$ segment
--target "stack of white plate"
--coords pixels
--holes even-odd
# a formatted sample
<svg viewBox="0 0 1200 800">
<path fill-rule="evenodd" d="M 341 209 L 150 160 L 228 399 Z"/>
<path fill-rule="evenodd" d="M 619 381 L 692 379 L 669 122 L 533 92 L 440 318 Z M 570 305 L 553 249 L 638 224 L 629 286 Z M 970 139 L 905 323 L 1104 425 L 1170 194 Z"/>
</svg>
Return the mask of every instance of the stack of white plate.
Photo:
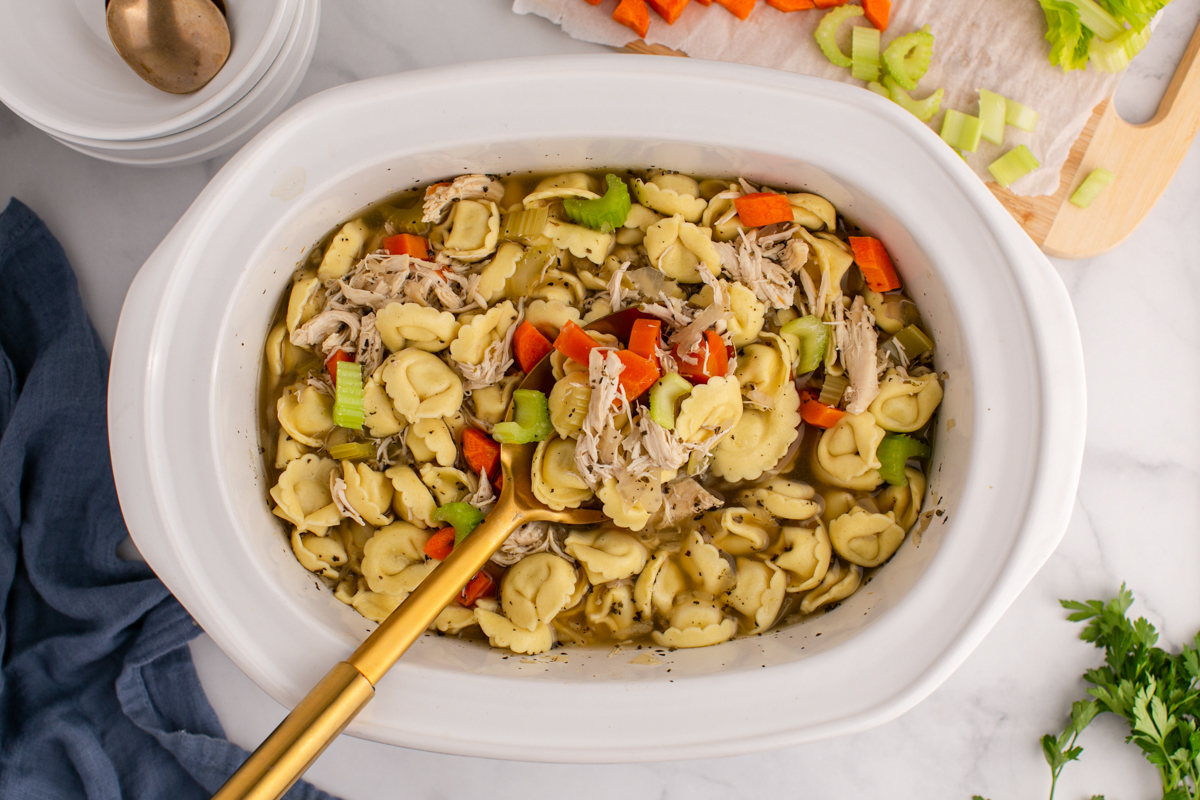
<svg viewBox="0 0 1200 800">
<path fill-rule="evenodd" d="M 239 147 L 281 112 L 300 84 L 315 49 L 321 0 L 226 0 L 232 44 L 227 63 L 209 84 L 191 95 L 170 95 L 143 82 L 119 57 L 105 32 L 105 0 L 39 0 L 0 3 L 0 99 L 17 114 L 70 148 L 101 159 L 124 164 L 155 166 L 180 165 L 205 160 Z"/>
</svg>

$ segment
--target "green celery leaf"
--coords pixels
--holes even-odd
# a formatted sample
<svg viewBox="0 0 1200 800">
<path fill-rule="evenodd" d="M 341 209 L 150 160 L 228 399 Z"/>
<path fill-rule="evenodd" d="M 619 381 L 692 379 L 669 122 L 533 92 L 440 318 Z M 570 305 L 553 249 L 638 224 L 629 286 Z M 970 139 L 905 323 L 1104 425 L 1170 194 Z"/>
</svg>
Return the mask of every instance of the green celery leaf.
<svg viewBox="0 0 1200 800">
<path fill-rule="evenodd" d="M 1051 64 L 1060 66 L 1065 72 L 1078 69 L 1086 69 L 1089 52 L 1088 47 L 1093 36 L 1092 31 L 1083 26 L 1078 10 L 1070 3 L 1060 0 L 1039 0 L 1047 22 L 1047 31 L 1045 38 L 1051 45 L 1049 59 Z"/>
</svg>

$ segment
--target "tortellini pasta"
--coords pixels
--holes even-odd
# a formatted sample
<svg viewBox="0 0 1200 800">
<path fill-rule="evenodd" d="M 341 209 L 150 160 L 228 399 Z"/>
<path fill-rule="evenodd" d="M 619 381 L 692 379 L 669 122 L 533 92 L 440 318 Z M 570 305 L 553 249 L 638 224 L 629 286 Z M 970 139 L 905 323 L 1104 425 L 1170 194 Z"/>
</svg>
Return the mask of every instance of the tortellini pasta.
<svg viewBox="0 0 1200 800">
<path fill-rule="evenodd" d="M 801 418 L 799 412 L 800 400 L 794 386 L 789 383 L 784 386 L 778 399 L 770 411 L 747 407 L 730 433 L 717 445 L 712 465 L 712 472 L 730 482 L 757 479 L 762 473 L 775 467 L 784 456 L 799 434 L 798 427 Z"/>
<path fill-rule="evenodd" d="M 592 392 L 587 373 L 580 371 L 571 373 L 556 381 L 548 399 L 548 403 L 551 422 L 561 438 L 577 437 L 580 433 L 583 422 L 587 415 Z"/>
<path fill-rule="evenodd" d="M 593 627 L 605 629 L 611 634 L 620 638 L 633 627 L 636 621 L 636 610 L 633 598 L 633 586 L 627 582 L 594 588 L 587 598 L 585 608 L 586 617 Z"/>
<path fill-rule="evenodd" d="M 919 430 L 927 424 L 943 398 L 943 391 L 936 375 L 931 373 L 920 377 L 903 378 L 892 369 L 880 384 L 880 393 L 868 408 L 880 427 L 887 431 L 907 433 Z"/>
<path fill-rule="evenodd" d="M 369 233 L 367 226 L 360 220 L 355 220 L 345 224 L 329 244 L 323 256 L 317 275 L 321 281 L 335 280 L 346 275 L 357 260 Z"/>
<path fill-rule="evenodd" d="M 634 531 L 641 531 L 647 524 L 654 513 L 639 500 L 632 502 L 622 496 L 616 479 L 608 476 L 596 491 L 596 496 L 603 504 L 603 513 L 619 526 Z"/>
<path fill-rule="evenodd" d="M 571 533 L 563 543 L 566 552 L 579 561 L 590 583 L 596 585 L 630 578 L 641 572 L 649 556 L 646 547 L 634 537 L 626 533 L 613 530 L 598 530 L 600 531 Z"/>
<path fill-rule="evenodd" d="M 337 577 L 339 567 L 349 559 L 341 542 L 335 538 L 308 533 L 302 533 L 297 529 L 292 533 L 291 543 L 293 551 L 301 565 L 309 571 L 331 578 Z"/>
<path fill-rule="evenodd" d="M 380 439 L 398 434 L 403 430 L 404 423 L 398 416 L 390 398 L 378 379 L 374 375 L 364 384 L 363 399 L 365 416 L 364 425 L 373 438 Z M 377 376 L 383 374 L 377 370 Z"/>
<path fill-rule="evenodd" d="M 309 454 L 293 460 L 289 463 L 270 493 L 276 504 L 273 513 L 291 524 L 301 533 L 310 532 L 323 535 L 328 528 L 340 523 L 341 515 L 333 501 L 330 486 L 330 476 L 337 467 L 336 461 Z"/>
<path fill-rule="evenodd" d="M 801 613 L 810 614 L 820 608 L 843 600 L 851 595 L 859 588 L 862 578 L 862 568 L 857 565 L 847 565 L 839 560 L 834 559 L 819 584 L 804 596 L 800 604 Z"/>
<path fill-rule="evenodd" d="M 501 587 L 500 596 L 504 614 L 515 626 L 530 631 L 535 631 L 539 625 L 548 623 L 560 612 L 569 606 L 576 589 L 577 577 L 575 570 L 566 560 L 550 553 L 539 553 L 522 558 L 506 572 Z"/>
<path fill-rule="evenodd" d="M 698 532 L 694 531 L 685 538 L 680 558 L 681 567 L 695 587 L 715 596 L 732 588 L 736 581 L 736 574 L 730 563 L 717 546 L 705 542 Z"/>
<path fill-rule="evenodd" d="M 432 353 L 413 348 L 407 348 L 387 358 L 382 367 L 382 378 L 387 393 L 393 403 L 395 410 L 410 423 L 425 419 L 445 417 L 456 412 L 461 405 L 463 398 L 463 385 L 461 380 L 448 365 Z"/>
<path fill-rule="evenodd" d="M 475 416 L 481 421 L 489 425 L 493 425 L 504 420 L 513 392 L 520 380 L 515 376 L 511 376 L 491 385 L 475 389 L 471 395 L 471 403 L 474 409 Z"/>
<path fill-rule="evenodd" d="M 729 306 L 731 317 L 726 321 L 727 329 L 731 336 L 732 345 L 736 348 L 746 347 L 758 338 L 764 327 L 766 316 L 766 304 L 757 299 L 752 289 L 739 282 L 726 284 L 729 295 Z"/>
<path fill-rule="evenodd" d="M 400 465 L 386 469 L 385 476 L 391 480 L 394 492 L 393 497 L 393 509 L 398 516 L 405 521 L 421 527 L 430 528 L 435 526 L 433 515 L 438 505 L 429 489 L 411 466 Z"/>
<path fill-rule="evenodd" d="M 880 463 L 877 457 L 877 450 L 885 435 L 885 431 L 876 424 L 874 416 L 868 411 L 860 414 L 846 414 L 837 423 L 822 434 L 815 452 L 814 470 L 823 481 L 832 485 L 848 489 L 861 490 L 874 490 L 883 480 L 878 471 Z"/>
<path fill-rule="evenodd" d="M 760 633 L 773 625 L 781 610 L 786 593 L 787 577 L 779 567 L 772 563 L 743 557 L 737 559 L 737 582 L 729 594 L 730 605 L 742 616 L 742 632 L 749 635 Z"/>
<path fill-rule="evenodd" d="M 907 484 L 902 486 L 889 486 L 880 493 L 877 499 L 877 504 L 881 513 L 893 512 L 897 523 L 904 531 L 909 531 L 917 521 L 924 495 L 926 483 L 925 475 L 919 470 L 906 466 L 905 473 Z"/>
<path fill-rule="evenodd" d="M 456 338 L 450 345 L 450 355 L 457 363 L 477 366 L 482 362 L 489 348 L 505 338 L 507 331 L 517 321 L 518 313 L 510 300 L 502 304 L 494 307 L 461 327 Z"/>
<path fill-rule="evenodd" d="M 478 480 L 473 476 L 452 467 L 442 467 L 426 464 L 420 468 L 420 476 L 422 483 L 428 487 L 439 507 L 455 502 L 461 502 L 476 491 Z"/>
<path fill-rule="evenodd" d="M 298 276 L 293 283 L 290 293 L 286 316 L 286 329 L 289 334 L 293 332 L 314 316 L 320 311 L 322 303 L 321 294 L 321 281 L 314 272 L 306 272 Z"/>
<path fill-rule="evenodd" d="M 459 333 L 460 325 L 454 314 L 415 303 L 402 303 L 392 302 L 376 313 L 375 325 L 384 345 L 390 352 L 399 352 L 407 346 L 430 352 L 438 352 L 449 347 Z"/>
<path fill-rule="evenodd" d="M 678 215 L 687 222 L 694 223 L 700 220 L 708 202 L 700 198 L 699 184 L 695 180 L 683 175 L 663 174 L 645 182 L 635 178 L 632 182 L 633 189 L 639 203 L 666 216 Z"/>
<path fill-rule="evenodd" d="M 586 258 L 597 265 L 602 264 L 615 244 L 614 233 L 595 231 L 585 227 L 555 220 L 547 221 L 543 234 L 560 250 L 565 250 L 579 258 Z"/>
<path fill-rule="evenodd" d="M 639 613 L 646 619 L 656 615 L 666 615 L 673 606 L 676 596 L 686 589 L 686 581 L 682 570 L 673 558 L 673 553 L 666 549 L 660 549 L 653 555 L 648 564 L 641 572 L 636 582 L 634 592 L 635 605 Z"/>
<path fill-rule="evenodd" d="M 324 439 L 335 427 L 332 416 L 333 398 L 312 386 L 305 386 L 294 391 L 286 391 L 276 404 L 276 414 L 282 428 L 295 440 L 310 447 L 321 447 Z"/>
<path fill-rule="evenodd" d="M 477 291 L 486 303 L 492 303 L 504 297 L 507 282 L 514 276 L 520 259 L 524 256 L 525 250 L 521 245 L 514 242 L 504 242 L 499 245 L 492 260 L 481 269 Z"/>
<path fill-rule="evenodd" d="M 819 522 L 813 527 L 799 527 L 785 526 L 781 533 L 786 549 L 773 559 L 774 564 L 787 572 L 787 592 L 802 592 L 811 590 L 821 584 L 830 565 L 833 551 L 829 536 L 824 526 Z"/>
<path fill-rule="evenodd" d="M 539 623 L 532 631 L 519 628 L 506 618 L 496 613 L 477 607 L 474 612 L 477 623 L 493 647 L 509 649 L 515 653 L 533 655 L 548 651 L 555 645 L 555 629 L 546 623 Z"/>
<path fill-rule="evenodd" d="M 426 561 L 423 550 L 430 533 L 406 522 L 395 522 L 378 530 L 365 545 L 362 563 L 362 572 L 371 591 L 386 594 L 407 596 L 426 574 L 420 571 L 405 575 L 410 568 L 425 565 Z"/>
<path fill-rule="evenodd" d="M 721 257 L 714 246 L 709 231 L 684 220 L 682 216 L 674 215 L 650 226 L 646 232 L 644 243 L 650 263 L 666 275 L 682 283 L 699 283 L 703 280 L 697 266 L 703 262 L 715 276 L 721 272 Z"/>
<path fill-rule="evenodd" d="M 668 617 L 669 627 L 664 631 L 654 631 L 652 635 L 655 642 L 663 646 L 677 648 L 688 648 L 710 646 L 732 639 L 738 628 L 733 619 L 725 616 L 713 596 L 704 592 L 688 592 L 679 596 Z"/>
<path fill-rule="evenodd" d="M 568 197 L 576 197 L 582 199 L 595 199 L 599 197 L 596 191 L 600 183 L 587 174 L 580 172 L 572 172 L 558 175 L 542 180 L 529 195 L 523 199 L 524 208 L 542 207 L 553 201 Z"/>
<path fill-rule="evenodd" d="M 840 557 L 853 564 L 868 568 L 878 566 L 888 560 L 896 551 L 905 538 L 906 530 L 896 523 L 894 513 L 879 514 L 870 512 L 860 506 L 856 506 L 847 513 L 832 521 L 829 532 L 832 546 Z"/>
<path fill-rule="evenodd" d="M 773 478 L 754 490 L 749 490 L 743 494 L 744 498 L 760 506 L 775 517 L 788 520 L 807 520 L 818 514 L 820 507 L 814 500 L 815 490 L 807 484 L 801 482 L 783 478 Z"/>
<path fill-rule="evenodd" d="M 579 309 L 563 300 L 555 300 L 535 299 L 525 307 L 525 319 L 550 340 L 554 339 L 564 325 L 569 321 L 579 325 L 581 321 Z"/>
<path fill-rule="evenodd" d="M 743 414 L 743 407 L 739 380 L 734 376 L 711 378 L 707 383 L 695 386 L 682 404 L 675 423 L 676 433 L 683 442 L 700 443 L 723 436 L 740 422 Z"/>
<path fill-rule="evenodd" d="M 593 498 L 593 493 L 578 471 L 575 462 L 576 440 L 568 438 L 564 439 L 553 435 L 539 444 L 533 458 L 531 481 L 534 494 L 538 500 L 555 510 L 578 507 Z"/>
<path fill-rule="evenodd" d="M 408 427 L 405 438 L 405 442 L 414 459 L 420 463 L 435 462 L 441 466 L 447 467 L 453 465 L 457 459 L 458 447 L 449 426 L 444 419 L 422 419 Z"/>
<path fill-rule="evenodd" d="M 470 200 L 461 200 L 455 206 L 449 218 L 449 229 L 445 237 L 443 251 L 447 255 L 460 261 L 471 262 L 482 260 L 495 251 L 499 236 L 500 211 L 496 204 L 490 201 Z"/>
<path fill-rule="evenodd" d="M 768 515 L 757 513 L 749 509 L 735 506 L 728 506 L 721 510 L 718 516 L 719 531 L 714 536 L 714 542 L 722 550 L 735 556 L 742 556 L 766 550 L 778 528 L 772 521 Z"/>
<path fill-rule="evenodd" d="M 781 337 L 774 334 L 764 334 L 759 342 L 745 347 L 739 358 L 736 372 L 743 394 L 747 401 L 765 410 L 774 408 L 788 387 L 792 385 L 791 374 L 792 353 L 789 346 Z"/>
<path fill-rule="evenodd" d="M 356 465 L 349 461 L 342 461 L 343 476 L 346 486 L 345 494 L 347 503 L 370 525 L 383 526 L 391 522 L 390 511 L 394 490 L 390 481 L 382 474 L 361 463 Z"/>
</svg>

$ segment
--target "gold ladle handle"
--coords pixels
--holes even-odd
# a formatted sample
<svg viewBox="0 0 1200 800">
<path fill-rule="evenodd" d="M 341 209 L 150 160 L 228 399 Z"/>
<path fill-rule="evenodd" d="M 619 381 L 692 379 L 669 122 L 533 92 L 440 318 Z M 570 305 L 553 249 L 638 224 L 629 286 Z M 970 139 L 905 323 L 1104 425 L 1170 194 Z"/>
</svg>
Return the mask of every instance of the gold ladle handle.
<svg viewBox="0 0 1200 800">
<path fill-rule="evenodd" d="M 212 798 L 216 800 L 277 800 L 294 784 L 373 697 L 375 685 L 518 526 L 541 515 L 518 506 L 514 499 L 511 478 L 506 474 L 506 487 L 489 516 L 414 590 L 347 660 L 337 664 L 301 701 Z"/>
</svg>

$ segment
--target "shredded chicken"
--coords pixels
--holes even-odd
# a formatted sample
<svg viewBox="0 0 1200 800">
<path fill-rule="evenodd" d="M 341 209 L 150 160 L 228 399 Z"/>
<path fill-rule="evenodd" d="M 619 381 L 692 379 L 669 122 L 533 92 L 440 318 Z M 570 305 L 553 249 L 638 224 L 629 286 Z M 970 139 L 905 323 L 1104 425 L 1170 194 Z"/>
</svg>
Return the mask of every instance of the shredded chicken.
<svg viewBox="0 0 1200 800">
<path fill-rule="evenodd" d="M 684 477 L 675 480 L 666 485 L 664 492 L 664 503 L 661 514 L 661 527 L 668 528 L 680 520 L 723 505 L 723 500 L 705 489 L 694 478 Z"/>
<path fill-rule="evenodd" d="M 613 349 L 593 348 L 589 356 L 589 383 L 592 390 L 587 414 L 583 421 L 575 453 L 575 462 L 580 475 L 593 491 L 599 488 L 604 478 L 612 475 L 615 449 L 612 445 L 612 436 L 604 435 L 610 430 L 615 433 L 614 403 L 622 395 L 618 378 L 624 367 Z"/>
<path fill-rule="evenodd" d="M 850 309 L 844 354 L 846 373 L 850 383 L 846 391 L 848 413 L 854 414 L 863 413 L 880 392 L 878 380 L 876 351 L 877 347 L 877 334 L 873 315 L 861 296 L 856 296 Z"/>
<path fill-rule="evenodd" d="M 317 375 L 310 375 L 306 380 L 306 384 L 321 393 L 330 396 L 334 396 L 335 392 L 329 379 L 324 372 Z"/>
<path fill-rule="evenodd" d="M 351 519 L 360 525 L 366 524 L 362 518 L 349 503 L 346 497 L 346 484 L 342 478 L 337 476 L 337 470 L 330 471 L 329 482 L 329 487 L 334 504 L 343 518 Z"/>
<path fill-rule="evenodd" d="M 518 303 L 518 316 L 508 328 L 503 338 L 499 339 L 487 348 L 479 365 L 472 365 L 453 362 L 464 379 L 464 392 L 496 384 L 505 375 L 513 363 L 511 341 L 524 318 L 523 297 Z"/>
<path fill-rule="evenodd" d="M 357 343 L 357 354 L 356 359 L 361 366 L 365 375 L 371 376 L 382 362 L 384 349 L 381 335 L 375 325 L 375 313 L 369 313 L 362 317 L 360 331 Z"/>
<path fill-rule="evenodd" d="M 348 341 L 357 340 L 360 328 L 360 317 L 353 313 L 341 310 L 329 310 L 320 312 L 303 325 L 294 330 L 290 337 L 292 344 L 302 347 L 320 347 L 327 356 L 333 349 Z"/>
<path fill-rule="evenodd" d="M 621 264 L 614 272 L 607 285 L 607 291 L 610 298 L 610 303 L 612 312 L 616 312 L 622 310 L 623 306 L 622 304 L 624 291 L 622 283 L 624 277 L 630 266 L 630 262 L 626 261 Z"/>
<path fill-rule="evenodd" d="M 817 291 L 814 285 L 811 277 L 806 270 L 801 269 L 798 274 L 802 288 L 804 292 L 807 303 L 807 308 L 810 314 L 818 315 L 816 309 L 816 303 Z"/>
<path fill-rule="evenodd" d="M 822 270 L 820 287 L 817 292 L 813 313 L 818 319 L 824 319 L 826 306 L 829 299 L 830 285 L 830 273 L 826 270 Z"/>
<path fill-rule="evenodd" d="M 669 471 L 679 469 L 687 460 L 688 454 L 686 446 L 673 431 L 669 431 L 651 420 L 648 414 L 641 414 L 638 419 L 638 428 L 645 451 L 655 466 L 662 470 Z"/>
<path fill-rule="evenodd" d="M 496 501 L 496 499 L 493 489 L 485 471 L 481 470 L 478 474 L 478 486 L 475 492 L 463 501 L 472 506 L 480 511 L 485 515 L 490 512 Z"/>
<path fill-rule="evenodd" d="M 791 239 L 784 251 L 780 262 L 783 267 L 793 274 L 800 274 L 808 260 L 810 249 L 809 245 L 804 241 L 799 239 Z M 805 276 L 801 276 L 802 283 Z M 808 281 L 811 285 L 811 277 Z"/>
<path fill-rule="evenodd" d="M 513 531 L 491 558 L 491 562 L 504 567 L 512 566 L 525 557 L 537 553 L 545 552 L 550 549 L 553 537 L 550 523 L 541 521 L 525 523 Z"/>
<path fill-rule="evenodd" d="M 486 199 L 497 202 L 503 197 L 504 189 L 500 183 L 483 174 L 473 174 L 458 177 L 448 185 L 439 185 L 428 190 L 424 200 L 422 221 L 437 224 L 444 221 L 451 205 L 455 200 L 470 199 Z"/>
<path fill-rule="evenodd" d="M 787 270 L 764 255 L 758 243 L 758 233 L 752 230 L 748 235 L 743 229 L 740 233 L 739 246 L 735 249 L 727 243 L 714 243 L 721 255 L 723 268 L 733 278 L 740 281 L 753 290 L 757 298 L 772 308 L 779 309 L 790 307 L 794 302 L 795 283 Z"/>
</svg>

